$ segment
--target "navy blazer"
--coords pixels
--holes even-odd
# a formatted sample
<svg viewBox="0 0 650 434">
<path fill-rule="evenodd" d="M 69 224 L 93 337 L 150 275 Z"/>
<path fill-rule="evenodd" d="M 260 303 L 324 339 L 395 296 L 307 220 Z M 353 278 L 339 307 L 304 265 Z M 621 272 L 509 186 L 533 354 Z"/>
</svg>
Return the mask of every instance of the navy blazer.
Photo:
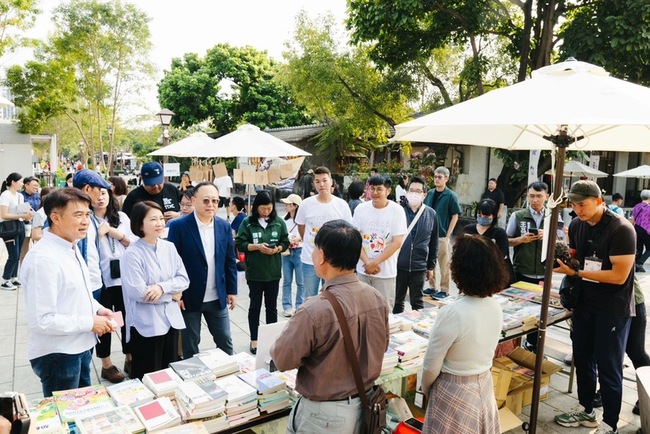
<svg viewBox="0 0 650 434">
<path fill-rule="evenodd" d="M 186 310 L 191 312 L 201 310 L 206 288 L 207 276 L 207 262 L 194 212 L 184 217 L 172 220 L 169 225 L 168 240 L 174 244 L 184 264 L 190 280 L 189 288 L 183 294 L 182 298 Z M 217 292 L 221 309 L 226 308 L 227 295 L 237 295 L 237 273 L 234 243 L 230 226 L 224 219 L 214 216 L 215 257 L 209 259 L 215 262 L 215 276 Z"/>
</svg>

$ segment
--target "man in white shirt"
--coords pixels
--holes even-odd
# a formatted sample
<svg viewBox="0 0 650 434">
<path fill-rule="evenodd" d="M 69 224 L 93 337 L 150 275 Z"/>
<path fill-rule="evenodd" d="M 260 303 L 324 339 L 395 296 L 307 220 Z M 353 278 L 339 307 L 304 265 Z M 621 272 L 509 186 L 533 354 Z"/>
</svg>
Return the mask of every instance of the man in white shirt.
<svg viewBox="0 0 650 434">
<path fill-rule="evenodd" d="M 97 341 L 97 337 L 115 330 L 116 326 L 112 319 L 113 312 L 103 307 L 93 298 L 88 269 L 77 245 L 78 241 L 86 237 L 90 221 L 90 198 L 78 189 L 65 188 L 51 193 L 45 198 L 44 206 L 49 222 L 49 230 L 45 231 L 42 239 L 26 256 L 21 273 L 24 283 L 27 322 L 31 333 L 28 344 L 28 356 L 34 372 L 41 380 L 44 396 L 51 396 L 53 391 L 90 386 L 90 372 L 91 350 Z"/>
<path fill-rule="evenodd" d="M 318 231 L 323 224 L 331 220 L 342 219 L 351 224 L 352 216 L 348 204 L 343 200 L 332 195 L 332 183 L 331 174 L 328 168 L 321 166 L 313 170 L 314 186 L 319 194 L 304 199 L 295 217 L 295 222 L 298 226 L 298 230 L 303 241 L 301 260 L 303 272 L 304 290 L 304 299 L 318 294 L 321 280 L 316 274 L 313 266 L 312 255 L 314 248 L 314 240 Z"/>
<path fill-rule="evenodd" d="M 231 190 L 233 186 L 232 180 L 229 175 L 225 175 L 214 179 L 214 184 L 217 188 L 219 193 L 219 208 L 223 207 L 227 208 L 230 204 Z"/>
<path fill-rule="evenodd" d="M 378 290 L 387 301 L 390 308 L 394 307 L 397 270 L 398 253 L 407 230 L 406 216 L 401 206 L 392 201 L 388 200 L 392 184 L 390 178 L 379 175 L 375 175 L 368 180 L 371 201 L 358 205 L 353 218 L 353 225 L 360 231 L 363 241 L 360 260 L 357 267 L 357 271 L 360 281 L 368 284 Z"/>
</svg>

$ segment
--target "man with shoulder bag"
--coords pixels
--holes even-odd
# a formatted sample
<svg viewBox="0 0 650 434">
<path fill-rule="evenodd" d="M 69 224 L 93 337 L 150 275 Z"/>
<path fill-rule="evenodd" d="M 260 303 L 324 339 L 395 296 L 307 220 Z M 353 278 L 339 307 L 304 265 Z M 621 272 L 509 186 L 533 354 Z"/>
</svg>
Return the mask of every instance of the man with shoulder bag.
<svg viewBox="0 0 650 434">
<path fill-rule="evenodd" d="M 372 287 L 359 281 L 354 271 L 360 256 L 362 242 L 360 233 L 350 224 L 341 219 L 324 223 L 316 236 L 312 258 L 316 274 L 325 280 L 322 295 L 308 299 L 290 320 L 270 351 L 274 363 L 280 371 L 298 368 L 296 390 L 303 396 L 295 405 L 289 417 L 286 433 L 379 433 L 386 422 L 385 412 L 386 400 L 382 388 L 373 385 L 380 373 L 384 355 L 389 341 L 388 306 L 382 295 Z"/>
</svg>

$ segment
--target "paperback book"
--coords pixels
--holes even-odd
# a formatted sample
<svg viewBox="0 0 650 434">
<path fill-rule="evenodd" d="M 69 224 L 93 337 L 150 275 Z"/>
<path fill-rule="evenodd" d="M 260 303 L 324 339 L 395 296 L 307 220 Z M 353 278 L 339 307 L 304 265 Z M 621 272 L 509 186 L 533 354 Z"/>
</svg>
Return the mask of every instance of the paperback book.
<svg viewBox="0 0 650 434">
<path fill-rule="evenodd" d="M 214 379 L 215 377 L 211 369 L 206 366 L 200 358 L 196 357 L 191 357 L 191 358 L 173 362 L 169 365 L 183 381 L 200 381 L 206 379 Z"/>
<path fill-rule="evenodd" d="M 145 374 L 143 377 L 143 382 L 157 397 L 168 396 L 173 396 L 178 385 L 182 383 L 182 379 L 170 368 L 165 369 Z"/>
<path fill-rule="evenodd" d="M 65 423 L 72 423 L 78 418 L 104 412 L 114 408 L 115 406 L 105 387 L 101 385 L 95 385 L 87 387 L 53 392 L 56 407 L 62 422 Z"/>
<path fill-rule="evenodd" d="M 144 425 L 147 432 L 159 429 L 168 428 L 181 424 L 181 417 L 168 397 L 162 397 L 148 403 L 135 407 L 134 410 L 137 416 Z"/>
<path fill-rule="evenodd" d="M 67 428 L 61 421 L 56 408 L 53 397 L 49 397 L 47 398 L 41 398 L 30 401 L 28 408 L 31 421 L 30 424 L 30 430 L 33 429 L 36 434 L 64 434 L 68 432 Z"/>
<path fill-rule="evenodd" d="M 131 380 L 126 380 L 116 384 L 110 385 L 106 388 L 109 394 L 118 406 L 123 405 L 131 406 L 132 407 L 152 401 L 155 397 L 154 393 L 148 388 L 138 379 L 133 379 Z"/>
<path fill-rule="evenodd" d="M 120 406 L 102 413 L 78 418 L 76 422 L 76 426 L 81 434 L 137 434 L 142 433 L 146 430 L 144 426 L 129 406 Z"/>
<path fill-rule="evenodd" d="M 275 374 L 270 372 L 266 369 L 262 368 L 248 373 L 239 374 L 238 377 L 252 387 L 256 389 L 258 394 L 263 395 L 271 393 L 282 389 L 286 389 L 286 385 L 285 381 Z"/>
</svg>

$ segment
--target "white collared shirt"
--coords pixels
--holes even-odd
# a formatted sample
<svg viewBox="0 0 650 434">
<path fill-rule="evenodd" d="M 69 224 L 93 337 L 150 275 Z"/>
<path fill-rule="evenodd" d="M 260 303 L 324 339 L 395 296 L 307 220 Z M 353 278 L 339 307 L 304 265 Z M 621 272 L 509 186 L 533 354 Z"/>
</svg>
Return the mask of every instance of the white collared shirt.
<svg viewBox="0 0 650 434">
<path fill-rule="evenodd" d="M 65 240 L 49 231 L 44 231 L 43 237 L 28 253 L 22 265 L 21 271 L 26 307 L 26 318 L 31 333 L 28 343 L 28 356 L 29 360 L 53 353 L 78 354 L 91 349 L 97 342 L 96 334 L 92 333 L 94 315 L 102 306 L 93 299 L 88 268 L 76 244 Z"/>
<path fill-rule="evenodd" d="M 194 215 L 198 228 L 207 264 L 207 274 L 206 289 L 203 302 L 210 302 L 218 299 L 217 288 L 216 290 L 215 261 L 215 248 L 214 225 L 214 218 L 207 224 L 202 223 L 195 212 Z"/>
</svg>

